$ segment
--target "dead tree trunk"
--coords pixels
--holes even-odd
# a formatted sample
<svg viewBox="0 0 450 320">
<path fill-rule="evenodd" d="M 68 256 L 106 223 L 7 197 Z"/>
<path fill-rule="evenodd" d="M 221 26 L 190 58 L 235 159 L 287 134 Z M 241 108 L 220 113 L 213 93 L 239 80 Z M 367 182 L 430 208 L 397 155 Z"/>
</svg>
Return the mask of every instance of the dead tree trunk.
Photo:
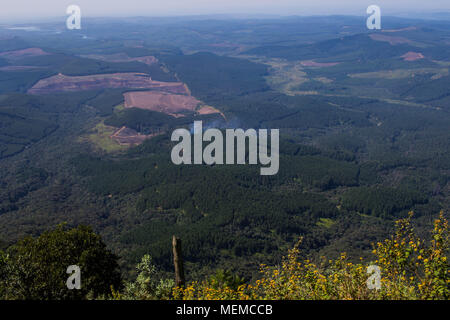
<svg viewBox="0 0 450 320">
<path fill-rule="evenodd" d="M 180 239 L 175 236 L 173 236 L 172 243 L 173 251 L 173 255 L 175 271 L 175 283 L 177 287 L 181 287 L 184 286 L 185 282 L 183 263 L 181 252 L 181 239 Z"/>
</svg>

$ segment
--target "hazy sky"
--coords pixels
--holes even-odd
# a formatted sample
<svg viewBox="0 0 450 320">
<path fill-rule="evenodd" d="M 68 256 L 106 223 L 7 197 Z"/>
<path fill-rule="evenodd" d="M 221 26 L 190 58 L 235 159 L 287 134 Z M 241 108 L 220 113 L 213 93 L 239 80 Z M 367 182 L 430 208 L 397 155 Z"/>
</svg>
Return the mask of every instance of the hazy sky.
<svg viewBox="0 0 450 320">
<path fill-rule="evenodd" d="M 350 0 L 1 0 L 0 5 L 0 23 L 6 20 L 65 16 L 67 5 L 74 4 L 81 6 L 82 16 L 160 16 L 181 15 L 242 13 L 261 14 L 302 15 L 317 14 L 355 14 L 364 15 L 368 5 L 375 4 L 379 5 L 384 13 L 426 12 L 433 11 L 450 11 L 450 0 Z"/>
</svg>

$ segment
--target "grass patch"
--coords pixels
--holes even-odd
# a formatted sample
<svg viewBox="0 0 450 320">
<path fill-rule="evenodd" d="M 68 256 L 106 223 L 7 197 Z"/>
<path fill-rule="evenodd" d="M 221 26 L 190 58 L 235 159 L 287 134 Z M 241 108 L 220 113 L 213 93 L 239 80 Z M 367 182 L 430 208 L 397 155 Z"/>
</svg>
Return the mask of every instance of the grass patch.
<svg viewBox="0 0 450 320">
<path fill-rule="evenodd" d="M 335 224 L 335 221 L 329 218 L 320 218 L 318 222 L 317 223 L 318 226 L 322 227 L 329 228 Z"/>
<path fill-rule="evenodd" d="M 99 149 L 108 153 L 117 152 L 127 150 L 128 146 L 121 145 L 114 140 L 110 137 L 117 129 L 117 128 L 110 126 L 105 125 L 102 121 L 93 128 L 90 131 L 85 137 L 81 137 L 81 141 L 86 141 L 92 144 Z"/>
<path fill-rule="evenodd" d="M 124 104 L 120 104 L 114 107 L 114 112 L 120 112 L 124 110 L 125 110 Z"/>
</svg>

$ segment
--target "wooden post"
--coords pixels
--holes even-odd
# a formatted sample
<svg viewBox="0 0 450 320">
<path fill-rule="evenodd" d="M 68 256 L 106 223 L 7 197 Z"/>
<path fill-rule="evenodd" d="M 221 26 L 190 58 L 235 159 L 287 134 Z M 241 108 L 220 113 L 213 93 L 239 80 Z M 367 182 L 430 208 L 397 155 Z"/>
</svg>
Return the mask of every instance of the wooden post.
<svg viewBox="0 0 450 320">
<path fill-rule="evenodd" d="M 185 282 L 183 263 L 181 252 L 181 239 L 177 238 L 174 234 L 172 241 L 173 253 L 174 264 L 175 270 L 175 283 L 177 287 L 181 287 L 184 286 Z"/>
</svg>

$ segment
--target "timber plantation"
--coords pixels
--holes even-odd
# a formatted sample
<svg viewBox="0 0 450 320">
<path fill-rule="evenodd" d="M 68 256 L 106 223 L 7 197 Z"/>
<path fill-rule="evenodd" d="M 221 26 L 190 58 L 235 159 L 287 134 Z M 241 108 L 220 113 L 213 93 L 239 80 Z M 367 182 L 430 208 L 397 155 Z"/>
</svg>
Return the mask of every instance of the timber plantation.
<svg viewBox="0 0 450 320">
<path fill-rule="evenodd" d="M 192 17 L 166 18 L 83 18 L 82 29 L 67 30 L 64 23 L 36 22 L 36 31 L 0 25 L 0 280 L 0 297 L 7 299 L 216 299 L 449 299 L 447 214 L 450 207 L 450 20 L 383 17 L 382 29 L 368 30 L 363 17 L 345 16 L 291 17 L 274 18 Z M 215 128 L 216 137 L 232 129 L 279 130 L 279 160 L 255 165 L 253 152 L 224 148 L 224 160 L 232 152 L 245 164 L 223 165 L 209 161 L 202 165 L 174 165 L 170 155 L 177 143 L 171 139 L 172 131 L 181 129 L 189 134 L 196 121 L 201 121 L 205 132 Z M 186 286 L 176 287 L 173 278 L 172 235 L 181 238 Z M 367 290 L 367 268 L 371 263 L 381 266 L 382 290 Z M 80 265 L 82 289 L 66 291 L 67 266 Z M 261 169 L 272 167 L 276 174 L 261 175 Z"/>
</svg>

